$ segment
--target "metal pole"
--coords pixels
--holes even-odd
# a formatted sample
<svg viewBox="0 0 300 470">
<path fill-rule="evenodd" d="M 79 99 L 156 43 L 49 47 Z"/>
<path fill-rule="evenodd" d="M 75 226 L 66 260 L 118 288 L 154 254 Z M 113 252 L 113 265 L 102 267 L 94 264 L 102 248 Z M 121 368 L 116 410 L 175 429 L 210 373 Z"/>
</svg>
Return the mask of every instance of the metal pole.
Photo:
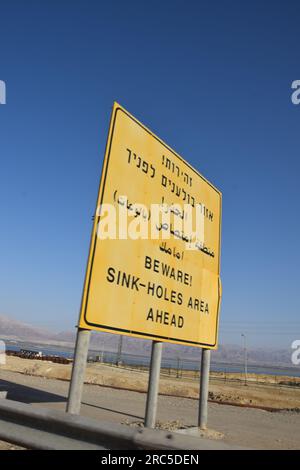
<svg viewBox="0 0 300 470">
<path fill-rule="evenodd" d="M 149 375 L 149 380 L 147 397 L 145 419 L 145 427 L 151 428 L 155 427 L 157 407 L 158 398 L 159 382 L 161 364 L 162 348 L 162 342 L 153 341 L 152 344 L 151 359 Z"/>
<path fill-rule="evenodd" d="M 80 412 L 82 394 L 85 375 L 90 336 L 91 331 L 89 330 L 78 328 L 76 342 L 73 366 L 72 368 L 72 372 L 68 398 L 67 407 L 66 412 L 73 414 L 79 414 Z"/>
<path fill-rule="evenodd" d="M 241 335 L 244 339 L 244 367 L 245 381 L 245 385 L 247 385 L 247 377 L 248 373 L 247 368 L 247 349 L 246 336 L 245 334 L 241 334 Z"/>
<path fill-rule="evenodd" d="M 119 366 L 121 363 L 122 349 L 123 341 L 123 337 L 121 334 L 119 337 L 118 348 L 116 361 L 116 365 Z"/>
<path fill-rule="evenodd" d="M 199 409 L 198 425 L 202 430 L 207 428 L 208 404 L 208 394 L 210 366 L 210 349 L 202 349 L 201 368 L 200 386 Z"/>
<path fill-rule="evenodd" d="M 177 357 L 177 369 L 176 378 L 179 378 L 179 374 L 180 362 L 180 357 Z"/>
</svg>

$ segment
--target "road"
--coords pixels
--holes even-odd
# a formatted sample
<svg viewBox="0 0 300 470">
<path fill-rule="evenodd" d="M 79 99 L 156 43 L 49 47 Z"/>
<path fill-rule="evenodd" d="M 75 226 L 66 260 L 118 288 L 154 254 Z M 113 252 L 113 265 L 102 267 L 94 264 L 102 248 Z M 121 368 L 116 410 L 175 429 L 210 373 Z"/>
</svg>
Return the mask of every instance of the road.
<svg viewBox="0 0 300 470">
<path fill-rule="evenodd" d="M 300 413 L 294 412 L 270 412 L 261 410 L 209 403 L 209 428 L 220 433 L 224 434 L 223 441 L 229 444 L 256 449 L 300 449 Z M 122 423 L 135 423 L 143 421 L 146 398 L 146 394 L 142 393 L 88 384 L 84 386 L 83 401 L 81 413 L 86 416 L 101 420 Z M 0 390 L 7 390 L 9 399 L 33 404 L 33 406 L 43 406 L 65 410 L 69 382 L 25 375 L 8 371 L 0 370 Z M 163 423 L 179 420 L 181 424 L 189 426 L 197 426 L 197 400 L 187 398 L 159 396 L 157 419 Z"/>
</svg>

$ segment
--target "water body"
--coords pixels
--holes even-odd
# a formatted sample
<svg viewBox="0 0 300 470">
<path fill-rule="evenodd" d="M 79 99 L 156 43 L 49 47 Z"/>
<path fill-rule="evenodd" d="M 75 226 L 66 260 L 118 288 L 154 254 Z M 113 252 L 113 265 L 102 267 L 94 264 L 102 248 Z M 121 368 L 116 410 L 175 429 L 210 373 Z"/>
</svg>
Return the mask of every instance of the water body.
<svg viewBox="0 0 300 470">
<path fill-rule="evenodd" d="M 142 366 L 149 367 L 150 361 L 150 356 L 136 355 L 126 353 L 122 353 L 121 358 L 118 357 L 117 353 L 108 351 L 99 352 L 99 350 L 90 350 L 88 358 L 95 360 L 99 356 L 102 362 L 116 364 L 119 359 L 123 365 Z M 40 351 L 45 355 L 54 355 L 72 359 L 73 357 L 73 349 L 61 348 L 37 345 L 33 343 L 19 343 L 6 341 L 6 350 L 19 351 L 22 349 L 26 349 L 34 351 Z M 248 364 L 248 373 L 268 375 L 283 375 L 291 377 L 300 377 L 300 366 L 285 367 L 260 365 L 256 364 Z M 200 369 L 200 360 L 182 358 L 162 357 L 162 368 L 169 369 L 174 369 L 191 370 L 195 371 Z M 216 372 L 222 372 L 229 373 L 233 372 L 240 373 L 244 373 L 244 364 L 220 363 L 211 362 L 211 371 Z"/>
</svg>

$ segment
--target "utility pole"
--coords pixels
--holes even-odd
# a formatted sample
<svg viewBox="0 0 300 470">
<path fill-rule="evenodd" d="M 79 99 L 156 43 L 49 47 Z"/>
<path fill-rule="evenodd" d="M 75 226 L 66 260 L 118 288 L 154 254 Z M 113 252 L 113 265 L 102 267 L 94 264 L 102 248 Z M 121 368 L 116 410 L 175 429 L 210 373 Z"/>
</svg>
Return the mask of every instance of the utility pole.
<svg viewBox="0 0 300 470">
<path fill-rule="evenodd" d="M 247 385 L 248 366 L 247 361 L 247 347 L 246 336 L 243 332 L 241 335 L 242 338 L 244 338 L 244 371 L 245 381 L 245 385 Z"/>
<path fill-rule="evenodd" d="M 180 370 L 180 358 L 178 355 L 177 360 L 177 369 L 176 378 L 179 378 L 180 376 L 179 372 Z"/>
<path fill-rule="evenodd" d="M 121 362 L 122 352 L 123 339 L 123 335 L 120 335 L 119 338 L 118 348 L 116 361 L 116 365 L 119 366 Z"/>
</svg>

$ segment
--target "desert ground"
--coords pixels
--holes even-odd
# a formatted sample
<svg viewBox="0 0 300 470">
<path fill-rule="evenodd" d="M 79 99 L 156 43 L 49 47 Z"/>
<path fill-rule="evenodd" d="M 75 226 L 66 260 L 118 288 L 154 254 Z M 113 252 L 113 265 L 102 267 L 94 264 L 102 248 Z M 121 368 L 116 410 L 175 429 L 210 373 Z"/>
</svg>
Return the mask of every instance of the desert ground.
<svg viewBox="0 0 300 470">
<path fill-rule="evenodd" d="M 286 377 L 248 376 L 247 386 L 241 374 L 227 374 L 226 381 L 222 374 L 213 374 L 210 379 L 208 437 L 215 439 L 221 439 L 226 443 L 254 449 L 300 449 L 300 379 L 293 379 Z M 87 366 L 81 414 L 107 421 L 112 421 L 132 426 L 141 426 L 144 418 L 148 373 L 144 370 L 136 370 L 96 363 Z M 15 357 L 7 357 L 7 364 L 0 367 L 0 389 L 8 392 L 7 398 L 33 404 L 33 406 L 46 406 L 64 410 L 68 391 L 71 366 Z M 192 372 L 183 377 L 176 377 L 176 371 L 163 370 L 160 381 L 160 392 L 157 419 L 157 427 L 165 429 L 176 430 L 197 425 L 199 378 Z M 7 448 L 7 444 L 2 444 L 2 448 Z"/>
<path fill-rule="evenodd" d="M 246 387 L 244 376 L 238 373 L 226 374 L 226 379 L 224 373 L 211 373 L 210 379 L 209 398 L 212 402 L 232 404 L 244 406 L 286 410 L 300 410 L 300 377 L 294 378 L 282 376 L 273 376 L 249 374 Z M 146 392 L 148 384 L 148 371 L 136 368 L 118 367 L 111 365 L 99 363 L 87 363 L 85 383 L 99 385 L 112 388 L 142 392 Z M 8 355 L 6 364 L 1 366 L 0 373 L 5 370 L 32 376 L 69 381 L 71 374 L 71 364 L 67 365 L 37 360 L 25 359 Z M 162 370 L 160 381 L 159 393 L 163 395 L 197 399 L 199 395 L 199 375 L 192 371 L 184 371 L 182 376 L 174 370 Z"/>
</svg>

